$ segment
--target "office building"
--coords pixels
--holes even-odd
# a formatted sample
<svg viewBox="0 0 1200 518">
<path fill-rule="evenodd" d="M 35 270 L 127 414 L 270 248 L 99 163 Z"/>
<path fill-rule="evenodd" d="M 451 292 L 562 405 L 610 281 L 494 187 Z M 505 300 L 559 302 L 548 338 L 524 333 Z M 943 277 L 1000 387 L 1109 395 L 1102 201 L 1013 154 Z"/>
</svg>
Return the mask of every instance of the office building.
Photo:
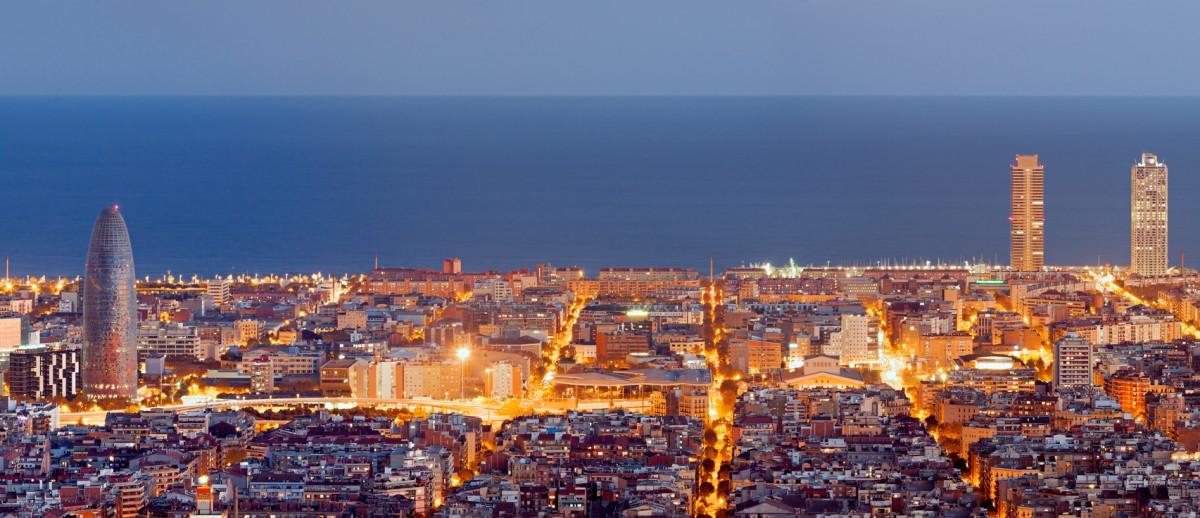
<svg viewBox="0 0 1200 518">
<path fill-rule="evenodd" d="M 1012 182 L 1011 239 L 1011 264 L 1013 269 L 1019 271 L 1040 271 L 1044 264 L 1044 167 L 1038 163 L 1038 155 L 1017 155 L 1016 164 L 1011 167 Z"/>
<path fill-rule="evenodd" d="M 1132 167 L 1131 184 L 1131 272 L 1144 276 L 1166 276 L 1169 262 L 1168 251 L 1168 170 L 1166 164 L 1159 162 L 1154 154 L 1142 154 L 1141 161 Z"/>
<path fill-rule="evenodd" d="M 143 361 L 149 357 L 158 357 L 163 356 L 172 360 L 193 361 L 203 359 L 204 355 L 201 347 L 197 328 L 175 323 L 149 321 L 138 324 L 137 340 L 138 360 Z"/>
<path fill-rule="evenodd" d="M 92 401 L 110 401 L 116 404 L 130 403 L 136 398 L 137 384 L 136 319 L 135 271 L 131 243 L 124 220 L 116 207 L 103 209 L 95 223 L 90 242 L 84 280 L 82 383 L 83 393 Z"/>
<path fill-rule="evenodd" d="M 615 331 L 598 334 L 596 338 L 596 361 L 599 366 L 606 367 L 627 367 L 627 355 L 635 353 L 647 353 L 650 348 L 649 336 L 638 334 Z"/>
<path fill-rule="evenodd" d="M 225 305 L 230 299 L 230 281 L 223 279 L 209 280 L 205 286 L 206 294 L 213 298 L 213 304 L 219 307 Z"/>
</svg>

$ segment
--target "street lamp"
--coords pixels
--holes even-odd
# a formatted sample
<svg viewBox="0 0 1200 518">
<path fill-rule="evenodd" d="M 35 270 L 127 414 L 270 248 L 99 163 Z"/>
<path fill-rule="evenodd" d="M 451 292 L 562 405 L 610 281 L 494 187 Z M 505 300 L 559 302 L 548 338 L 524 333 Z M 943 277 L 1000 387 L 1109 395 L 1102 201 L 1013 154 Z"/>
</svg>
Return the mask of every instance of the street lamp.
<svg viewBox="0 0 1200 518">
<path fill-rule="evenodd" d="M 470 355 L 470 349 L 466 347 L 463 347 L 457 350 L 457 355 L 460 360 L 460 398 L 465 399 L 465 362 Z"/>
</svg>

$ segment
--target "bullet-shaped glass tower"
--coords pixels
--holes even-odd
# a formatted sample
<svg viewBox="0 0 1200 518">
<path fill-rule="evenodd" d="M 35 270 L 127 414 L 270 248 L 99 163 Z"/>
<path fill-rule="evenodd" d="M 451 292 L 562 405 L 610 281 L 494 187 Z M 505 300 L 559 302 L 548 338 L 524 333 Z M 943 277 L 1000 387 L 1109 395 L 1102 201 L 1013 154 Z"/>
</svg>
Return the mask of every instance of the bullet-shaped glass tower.
<svg viewBox="0 0 1200 518">
<path fill-rule="evenodd" d="M 114 405 L 131 403 L 136 399 L 137 381 L 135 272 L 131 244 L 127 228 L 116 206 L 103 209 L 94 225 L 88 252 L 83 292 L 84 339 L 82 378 L 83 393 L 89 400 L 106 402 Z"/>
</svg>

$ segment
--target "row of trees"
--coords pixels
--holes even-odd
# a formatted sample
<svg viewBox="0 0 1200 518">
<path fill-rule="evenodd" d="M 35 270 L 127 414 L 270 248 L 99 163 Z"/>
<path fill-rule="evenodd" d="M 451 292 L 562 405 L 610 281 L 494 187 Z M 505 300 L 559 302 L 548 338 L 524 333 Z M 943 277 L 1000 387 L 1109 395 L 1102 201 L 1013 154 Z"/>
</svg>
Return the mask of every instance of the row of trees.
<svg viewBox="0 0 1200 518">
<path fill-rule="evenodd" d="M 727 335 L 722 286 L 719 280 L 710 284 L 706 279 L 702 284 L 702 301 L 705 307 L 703 330 L 706 355 L 715 378 L 722 380 L 714 389 L 718 391 L 718 398 L 710 398 L 710 404 L 715 404 L 715 417 L 707 418 L 703 439 L 704 447 L 698 472 L 697 501 L 706 505 L 698 507 L 697 516 L 704 518 L 723 518 L 731 515 L 728 506 L 732 486 L 731 477 L 732 439 L 730 433 L 735 404 L 740 390 L 739 380 L 742 376 L 732 368 L 730 357 L 730 343 Z"/>
</svg>

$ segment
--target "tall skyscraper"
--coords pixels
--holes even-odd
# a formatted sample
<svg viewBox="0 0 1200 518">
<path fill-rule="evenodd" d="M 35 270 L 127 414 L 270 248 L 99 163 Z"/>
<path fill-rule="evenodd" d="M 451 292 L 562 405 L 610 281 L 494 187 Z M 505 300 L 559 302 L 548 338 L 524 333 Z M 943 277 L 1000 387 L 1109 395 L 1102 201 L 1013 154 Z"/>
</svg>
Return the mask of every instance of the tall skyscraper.
<svg viewBox="0 0 1200 518">
<path fill-rule="evenodd" d="M 1012 181 L 1011 239 L 1011 262 L 1013 270 L 1024 271 L 1040 271 L 1044 264 L 1044 167 L 1038 163 L 1038 155 L 1016 155 L 1016 164 L 1011 167 Z"/>
<path fill-rule="evenodd" d="M 1053 388 L 1057 391 L 1064 387 L 1091 386 L 1093 382 L 1093 346 L 1078 334 L 1074 332 L 1069 332 L 1053 345 Z"/>
<path fill-rule="evenodd" d="M 116 206 L 102 210 L 94 226 L 89 247 L 84 283 L 83 316 L 84 320 L 82 384 L 83 392 L 89 400 L 119 404 L 132 402 L 136 398 L 137 382 L 136 314 L 135 274 L 131 244 L 126 225 Z"/>
<path fill-rule="evenodd" d="M 1143 153 L 1139 163 L 1133 165 L 1131 177 L 1131 271 L 1144 276 L 1159 276 L 1166 275 L 1169 263 L 1168 252 L 1168 170 L 1166 164 L 1160 163 L 1154 154 Z"/>
</svg>

